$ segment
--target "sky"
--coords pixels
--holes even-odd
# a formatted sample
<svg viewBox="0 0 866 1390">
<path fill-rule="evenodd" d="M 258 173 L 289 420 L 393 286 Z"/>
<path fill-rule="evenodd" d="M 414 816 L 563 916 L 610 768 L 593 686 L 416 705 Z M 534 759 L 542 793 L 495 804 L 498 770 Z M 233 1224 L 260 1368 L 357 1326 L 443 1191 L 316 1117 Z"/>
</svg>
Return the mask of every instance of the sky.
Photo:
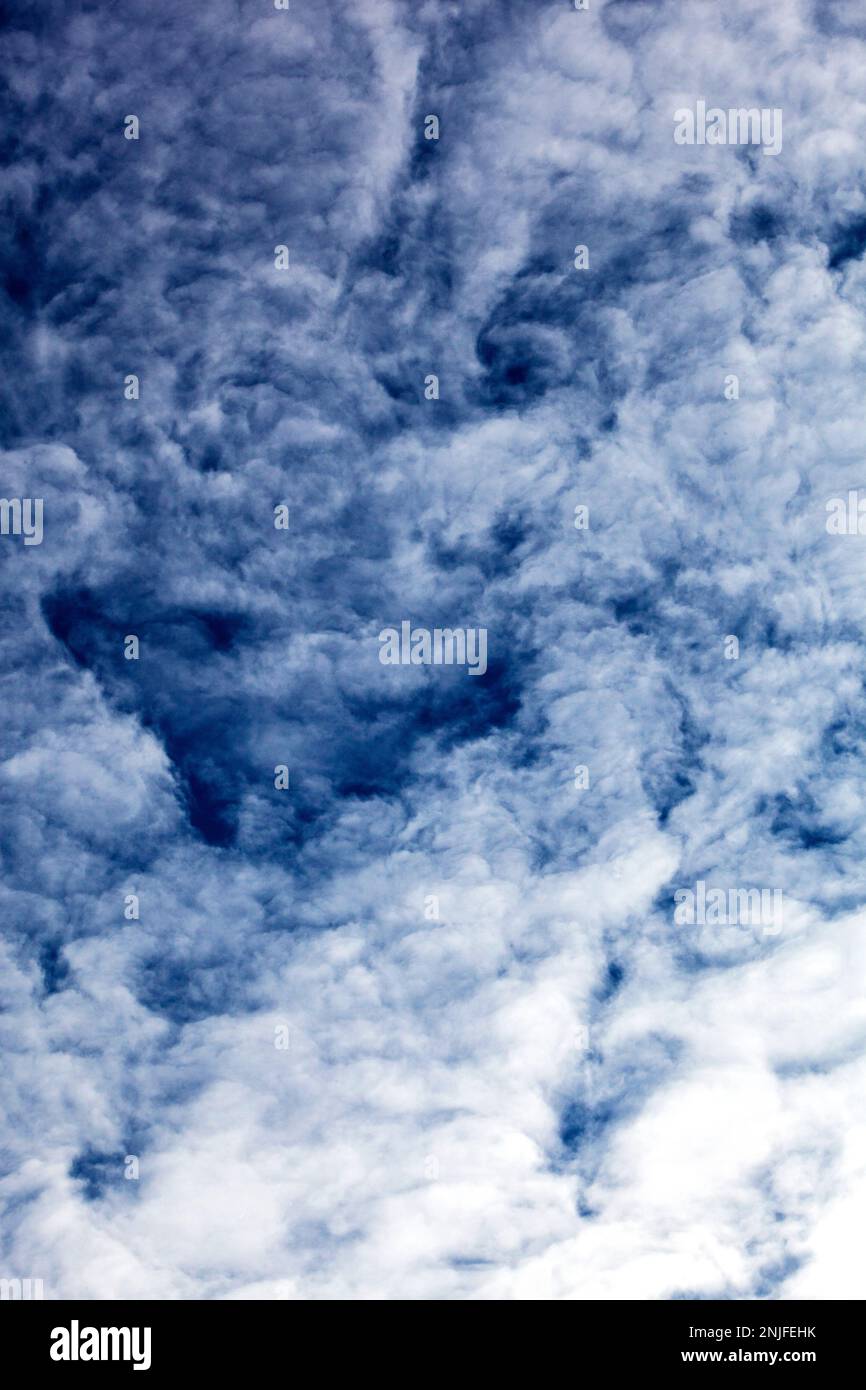
<svg viewBox="0 0 866 1390">
<path fill-rule="evenodd" d="M 208 0 L 12 0 L 1 7 L 0 491 L 8 524 L 0 538 L 0 1038 L 0 1276 L 43 1278 L 47 1299 L 495 1300 L 864 1298 L 866 1281 L 854 1233 L 866 1217 L 866 829 L 866 540 L 856 528 L 858 488 L 865 499 L 866 15 L 857 0 L 588 0 L 404 0 Z M 484 629 L 487 667 L 382 662 L 382 632 Z M 741 140 L 678 143 L 676 112 L 778 111 L 780 149 Z M 675 903 L 710 892 L 776 894 L 773 920 L 675 920 Z M 42 499 L 42 537 L 15 529 L 13 500 Z M 838 535 L 827 518 L 853 492 L 854 524 Z"/>
</svg>

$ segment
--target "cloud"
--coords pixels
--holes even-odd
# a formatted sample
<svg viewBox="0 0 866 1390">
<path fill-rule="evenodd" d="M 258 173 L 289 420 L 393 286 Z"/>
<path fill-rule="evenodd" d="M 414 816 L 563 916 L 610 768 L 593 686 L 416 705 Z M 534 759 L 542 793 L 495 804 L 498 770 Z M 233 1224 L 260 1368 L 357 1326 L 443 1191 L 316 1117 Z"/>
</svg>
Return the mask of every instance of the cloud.
<svg viewBox="0 0 866 1390">
<path fill-rule="evenodd" d="M 44 498 L 43 544 L 3 534 L 3 957 L 3 1275 L 43 1278 L 49 1297 L 529 1299 L 858 1296 L 863 1279 L 845 1242 L 863 1193 L 863 1136 L 850 1121 L 863 1080 L 863 642 L 861 537 L 828 534 L 825 503 L 866 485 L 862 455 L 863 29 L 851 7 L 600 3 L 588 12 L 526 4 L 293 6 L 290 12 L 157 1 L 144 17 L 113 6 L 21 6 L 8 29 L 3 318 L 4 497 Z M 783 150 L 674 144 L 674 110 L 697 101 L 784 109 Z M 377 633 L 401 623 L 488 629 L 488 670 L 380 664 Z M 784 893 L 783 931 L 674 925 L 673 894 L 698 883 Z"/>
</svg>

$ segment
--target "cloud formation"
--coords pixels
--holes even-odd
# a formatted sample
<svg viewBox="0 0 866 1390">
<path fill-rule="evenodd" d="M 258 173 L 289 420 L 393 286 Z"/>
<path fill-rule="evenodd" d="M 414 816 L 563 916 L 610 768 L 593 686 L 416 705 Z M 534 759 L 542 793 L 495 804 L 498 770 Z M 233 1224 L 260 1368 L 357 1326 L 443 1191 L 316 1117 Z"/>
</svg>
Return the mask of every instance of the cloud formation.
<svg viewBox="0 0 866 1390">
<path fill-rule="evenodd" d="M 595 3 L 306 4 L 18 2 L 6 22 L 0 495 L 44 499 L 43 544 L 2 535 L 2 1109 L 0 1273 L 44 1278 L 47 1296 L 77 1298 L 856 1298 L 865 1291 L 851 1235 L 864 1204 L 864 807 L 864 539 L 826 531 L 826 502 L 866 486 L 862 444 L 866 222 L 865 20 L 853 3 Z M 674 892 L 699 882 L 784 893 L 783 931 L 674 925 Z M 782 149 L 676 144 L 674 112 L 695 104 L 784 110 Z M 485 628 L 488 668 L 381 664 L 378 633 L 405 620 L 432 628 Z"/>
</svg>

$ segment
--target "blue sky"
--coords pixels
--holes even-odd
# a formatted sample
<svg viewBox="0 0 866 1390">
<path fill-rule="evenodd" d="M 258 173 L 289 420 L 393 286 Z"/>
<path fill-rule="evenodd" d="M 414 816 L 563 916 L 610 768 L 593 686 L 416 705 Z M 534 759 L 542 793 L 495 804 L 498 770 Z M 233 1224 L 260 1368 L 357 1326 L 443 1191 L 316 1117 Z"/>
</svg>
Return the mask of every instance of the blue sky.
<svg viewBox="0 0 866 1390">
<path fill-rule="evenodd" d="M 0 1273 L 44 1279 L 48 1296 L 94 1298 L 644 1299 L 863 1297 L 863 1272 L 850 1240 L 864 1203 L 864 704 L 864 538 L 827 532 L 827 502 L 866 487 L 863 445 L 866 278 L 866 21 L 857 3 L 605 0 L 433 4 L 156 0 L 146 5 L 19 0 L 3 9 L 1 497 L 45 501 L 42 544 L 0 535 L 2 680 Z M 382 664 L 378 633 L 401 624 L 487 629 L 488 669 Z M 674 893 L 699 884 L 784 894 L 782 930 L 673 922 Z M 674 112 L 697 104 L 782 111 L 782 146 L 676 143 Z"/>
</svg>

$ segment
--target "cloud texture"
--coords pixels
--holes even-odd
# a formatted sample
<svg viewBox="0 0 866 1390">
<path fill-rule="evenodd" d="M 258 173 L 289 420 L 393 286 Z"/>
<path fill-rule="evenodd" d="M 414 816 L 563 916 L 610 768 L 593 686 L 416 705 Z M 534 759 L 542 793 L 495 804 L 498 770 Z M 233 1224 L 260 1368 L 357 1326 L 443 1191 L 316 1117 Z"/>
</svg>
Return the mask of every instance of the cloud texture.
<svg viewBox="0 0 866 1390">
<path fill-rule="evenodd" d="M 2 689 L 0 1273 L 44 1278 L 47 1296 L 77 1298 L 822 1298 L 866 1295 L 854 1232 L 864 1217 L 866 538 L 827 534 L 826 501 L 864 487 L 863 382 L 866 369 L 866 20 L 856 3 L 594 0 L 586 13 L 560 3 L 429 3 L 190 0 L 18 0 L 4 11 L 1 496 L 45 499 L 44 543 L 0 536 Z M 673 894 L 698 882 L 784 891 L 783 931 L 674 925 Z M 380 664 L 378 632 L 401 623 L 488 629 L 488 670 Z M 783 148 L 675 145 L 674 112 L 696 102 L 784 110 Z"/>
</svg>

